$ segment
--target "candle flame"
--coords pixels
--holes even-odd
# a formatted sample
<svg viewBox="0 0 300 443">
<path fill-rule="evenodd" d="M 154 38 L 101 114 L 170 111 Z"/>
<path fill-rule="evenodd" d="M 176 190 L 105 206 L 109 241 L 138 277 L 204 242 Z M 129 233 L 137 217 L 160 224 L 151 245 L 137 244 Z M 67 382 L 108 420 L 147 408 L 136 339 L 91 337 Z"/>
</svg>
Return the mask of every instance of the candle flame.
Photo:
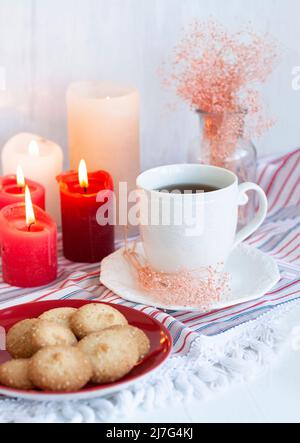
<svg viewBox="0 0 300 443">
<path fill-rule="evenodd" d="M 34 140 L 32 140 L 29 145 L 28 149 L 29 153 L 30 156 L 37 157 L 39 156 L 40 149 L 38 143 Z"/>
<path fill-rule="evenodd" d="M 88 177 L 87 168 L 86 164 L 84 160 L 81 160 L 79 166 L 78 173 L 80 186 L 83 188 L 87 189 L 89 185 Z"/>
<path fill-rule="evenodd" d="M 26 186 L 25 191 L 25 200 L 26 220 L 26 224 L 28 228 L 33 224 L 37 223 L 36 222 L 35 214 L 34 211 L 31 198 L 30 192 L 28 186 Z"/>
<path fill-rule="evenodd" d="M 25 186 L 25 179 L 23 171 L 20 165 L 19 167 L 18 165 L 16 175 L 17 184 L 19 188 L 24 188 Z"/>
</svg>

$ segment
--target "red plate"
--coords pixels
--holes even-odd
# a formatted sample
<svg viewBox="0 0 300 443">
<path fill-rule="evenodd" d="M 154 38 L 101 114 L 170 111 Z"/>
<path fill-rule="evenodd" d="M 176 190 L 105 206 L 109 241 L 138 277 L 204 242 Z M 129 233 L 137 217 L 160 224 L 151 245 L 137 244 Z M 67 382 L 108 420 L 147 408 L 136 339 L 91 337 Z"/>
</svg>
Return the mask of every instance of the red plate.
<svg viewBox="0 0 300 443">
<path fill-rule="evenodd" d="M 118 382 L 104 385 L 89 385 L 76 393 L 64 393 L 14 390 L 0 385 L 0 394 L 8 396 L 43 401 L 53 400 L 58 401 L 85 399 L 93 398 L 103 396 L 122 389 L 142 379 L 160 367 L 167 359 L 170 355 L 172 348 L 172 339 L 169 332 L 160 322 L 146 314 L 137 310 L 120 305 L 109 304 L 113 307 L 121 312 L 127 319 L 130 325 L 137 327 L 144 331 L 150 340 L 151 344 L 151 349 L 149 355 L 132 370 L 128 375 Z M 7 332 L 13 325 L 22 320 L 29 318 L 36 318 L 46 311 L 57 308 L 64 307 L 70 307 L 79 308 L 84 305 L 91 303 L 100 303 L 100 302 L 81 300 L 56 300 L 42 302 L 30 303 L 9 308 L 0 311 L 0 326 L 4 327 Z M 8 359 L 7 354 L 0 350 L 0 360 Z"/>
</svg>

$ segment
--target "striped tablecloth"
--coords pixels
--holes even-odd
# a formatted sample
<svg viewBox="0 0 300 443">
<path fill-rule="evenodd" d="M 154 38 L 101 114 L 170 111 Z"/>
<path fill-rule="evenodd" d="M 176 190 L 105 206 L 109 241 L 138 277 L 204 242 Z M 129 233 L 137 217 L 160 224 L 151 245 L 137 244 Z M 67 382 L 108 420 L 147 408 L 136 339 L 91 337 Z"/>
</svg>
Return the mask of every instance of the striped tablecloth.
<svg viewBox="0 0 300 443">
<path fill-rule="evenodd" d="M 254 319 L 281 305 L 300 299 L 300 148 L 288 155 L 260 164 L 258 182 L 266 191 L 270 205 L 268 217 L 263 226 L 248 240 L 248 244 L 252 245 L 273 256 L 278 262 L 281 273 L 281 280 L 273 290 L 258 300 L 204 314 L 198 314 L 194 312 L 165 312 L 146 306 L 134 304 L 123 300 L 107 289 L 99 284 L 100 265 L 87 265 L 70 263 L 62 256 L 60 243 L 59 273 L 57 281 L 51 285 L 35 291 L 18 289 L 7 285 L 1 280 L 0 287 L 0 308 L 33 301 L 56 299 L 81 298 L 92 300 L 101 300 L 126 305 L 143 311 L 155 317 L 168 327 L 174 339 L 174 358 L 189 356 L 192 345 L 199 337 L 215 337 L 240 325 Z M 0 404 L 0 419 L 1 417 L 1 402 Z"/>
</svg>

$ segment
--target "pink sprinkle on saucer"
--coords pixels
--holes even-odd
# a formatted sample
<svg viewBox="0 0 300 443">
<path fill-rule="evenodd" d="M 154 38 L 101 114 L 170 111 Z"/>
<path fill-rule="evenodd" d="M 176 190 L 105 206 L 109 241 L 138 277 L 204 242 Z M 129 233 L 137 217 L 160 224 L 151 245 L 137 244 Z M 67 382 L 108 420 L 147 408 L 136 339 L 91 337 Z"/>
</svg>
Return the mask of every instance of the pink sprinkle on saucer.
<svg viewBox="0 0 300 443">
<path fill-rule="evenodd" d="M 124 251 L 124 255 L 128 260 L 137 273 L 137 278 L 141 289 L 149 293 L 160 303 L 170 305 L 193 306 L 205 311 L 209 310 L 212 304 L 220 301 L 221 296 L 229 292 L 229 282 L 230 278 L 227 273 L 222 272 L 223 265 L 221 264 L 215 268 L 211 267 L 203 268 L 198 270 L 190 271 L 183 269 L 174 274 L 159 272 L 153 269 L 136 250 L 136 242 L 131 249 L 127 245 Z"/>
</svg>

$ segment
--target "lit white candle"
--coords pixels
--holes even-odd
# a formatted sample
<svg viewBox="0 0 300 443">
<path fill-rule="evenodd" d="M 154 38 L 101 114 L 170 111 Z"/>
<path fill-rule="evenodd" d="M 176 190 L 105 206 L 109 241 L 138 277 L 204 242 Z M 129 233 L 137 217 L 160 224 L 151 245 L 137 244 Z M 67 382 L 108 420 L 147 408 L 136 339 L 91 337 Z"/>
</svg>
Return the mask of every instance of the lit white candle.
<svg viewBox="0 0 300 443">
<path fill-rule="evenodd" d="M 27 133 L 22 133 L 15 136 L 8 141 L 4 147 L 2 153 L 2 168 L 4 175 L 14 174 L 18 167 L 21 166 L 25 176 L 29 179 L 33 180 L 43 185 L 46 190 L 46 209 L 59 224 L 60 222 L 60 204 L 59 191 L 57 186 L 56 177 L 62 172 L 63 166 L 63 153 L 61 148 L 53 142 L 42 138 L 36 135 Z"/>
<path fill-rule="evenodd" d="M 81 159 L 84 158 L 87 164 L 88 170 L 106 170 L 112 175 L 116 191 L 120 182 L 127 182 L 129 191 L 134 190 L 136 179 L 140 172 L 139 131 L 139 93 L 137 89 L 108 82 L 81 82 L 70 85 L 67 93 L 70 161 L 72 169 L 76 169 Z M 116 230 L 117 237 L 124 237 L 124 227 Z"/>
</svg>

